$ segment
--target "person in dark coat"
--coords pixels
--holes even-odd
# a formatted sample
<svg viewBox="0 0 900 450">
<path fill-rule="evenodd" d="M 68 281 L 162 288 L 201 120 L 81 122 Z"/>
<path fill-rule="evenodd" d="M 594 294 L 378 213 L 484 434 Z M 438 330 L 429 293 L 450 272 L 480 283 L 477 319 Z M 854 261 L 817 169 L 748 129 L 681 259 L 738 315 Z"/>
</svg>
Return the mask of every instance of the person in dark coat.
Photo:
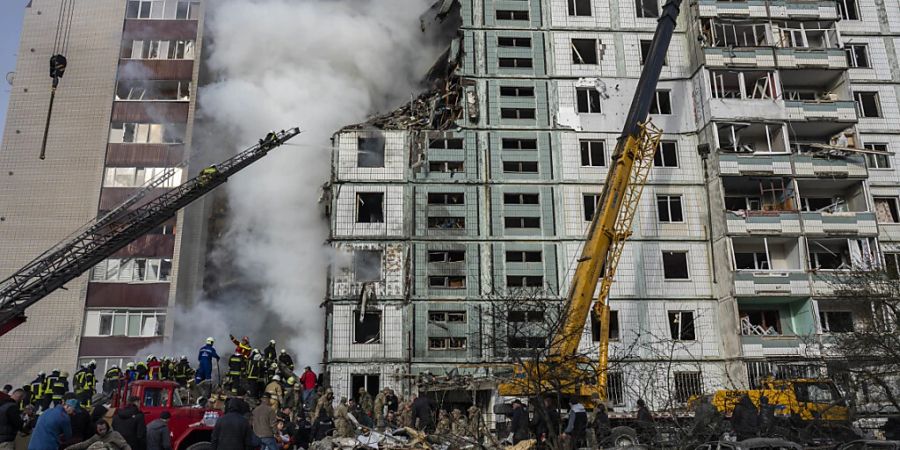
<svg viewBox="0 0 900 450">
<path fill-rule="evenodd" d="M 147 450 L 172 450 L 170 431 L 168 426 L 168 422 L 171 417 L 170 411 L 163 411 L 158 418 L 154 420 L 147 425 Z"/>
<path fill-rule="evenodd" d="M 593 425 L 597 442 L 601 442 L 610 435 L 611 427 L 610 419 L 607 412 L 606 405 L 600 402 L 595 409 L 595 415 Z"/>
<path fill-rule="evenodd" d="M 10 394 L 0 393 L 0 449 L 15 448 L 15 438 L 19 431 L 23 430 L 24 424 L 19 407 L 19 403 L 25 396 L 25 392 L 21 389 L 17 389 Z"/>
<path fill-rule="evenodd" d="M 70 421 L 72 430 L 72 438 L 62 444 L 66 445 L 70 445 L 79 443 L 87 440 L 96 433 L 94 423 L 91 419 L 90 413 L 79 403 L 79 405 L 70 417 Z"/>
<path fill-rule="evenodd" d="M 412 402 L 412 409 L 413 423 L 418 430 L 423 430 L 429 433 L 433 431 L 435 426 L 434 421 L 434 410 L 437 408 L 435 402 L 430 398 L 421 394 Z"/>
<path fill-rule="evenodd" d="M 96 424 L 100 420 L 104 419 L 108 411 L 106 407 L 101 404 L 95 404 L 92 409 L 90 419 L 91 417 L 91 423 Z M 93 434 L 96 434 L 96 425 L 93 428 Z"/>
<path fill-rule="evenodd" d="M 656 430 L 655 421 L 652 414 L 647 406 L 645 401 L 639 398 L 637 401 L 638 408 L 637 413 L 636 430 L 641 443 L 652 444 L 656 436 Z"/>
<path fill-rule="evenodd" d="M 561 419 L 560 415 L 551 398 L 547 397 L 543 398 L 544 411 L 535 411 L 532 427 L 537 438 L 539 444 L 552 441 L 553 437 L 557 436 L 560 432 L 559 428 Z"/>
<path fill-rule="evenodd" d="M 759 431 L 758 420 L 759 412 L 748 395 L 744 394 L 740 399 L 733 411 L 731 421 L 732 428 L 736 435 L 739 442 L 757 436 Z"/>
<path fill-rule="evenodd" d="M 718 436 L 718 431 L 721 420 L 721 416 L 718 410 L 711 404 L 709 395 L 703 395 L 699 400 L 694 409 L 694 419 L 692 429 L 692 434 L 697 441 L 704 442 L 716 440 Z"/>
<path fill-rule="evenodd" d="M 132 450 L 146 450 L 146 434 L 147 432 L 144 415 L 139 408 L 141 398 L 133 396 L 128 398 L 128 405 L 118 410 L 112 421 L 112 425 L 113 429 L 122 435 L 128 443 Z"/>
<path fill-rule="evenodd" d="M 312 442 L 313 434 L 312 425 L 307 418 L 306 414 L 301 413 L 297 415 L 293 428 L 294 432 L 292 437 L 294 444 L 301 448 L 309 448 L 309 444 Z"/>
<path fill-rule="evenodd" d="M 513 409 L 511 415 L 510 428 L 512 443 L 515 444 L 530 437 L 529 428 L 528 430 L 529 420 L 528 413 L 526 408 L 520 400 L 517 399 L 512 402 Z"/>
<path fill-rule="evenodd" d="M 586 409 L 580 402 L 576 401 L 570 405 L 567 425 L 563 434 L 569 442 L 569 448 L 583 448 L 586 444 L 586 432 L 588 420 Z"/>
<path fill-rule="evenodd" d="M 323 410 L 317 415 L 312 428 L 312 436 L 313 440 L 317 441 L 333 434 L 335 427 L 333 419 L 328 411 Z"/>
<path fill-rule="evenodd" d="M 770 404 L 766 396 L 761 396 L 759 400 L 759 406 L 758 423 L 760 436 L 765 437 L 769 437 L 773 433 L 775 424 L 775 406 Z"/>
<path fill-rule="evenodd" d="M 250 450 L 258 445 L 259 440 L 254 436 L 251 425 L 246 416 L 250 411 L 249 405 L 243 400 L 239 398 L 232 398 L 227 403 L 225 409 L 225 414 L 218 419 L 212 433 L 211 444 L 212 450 Z"/>
</svg>

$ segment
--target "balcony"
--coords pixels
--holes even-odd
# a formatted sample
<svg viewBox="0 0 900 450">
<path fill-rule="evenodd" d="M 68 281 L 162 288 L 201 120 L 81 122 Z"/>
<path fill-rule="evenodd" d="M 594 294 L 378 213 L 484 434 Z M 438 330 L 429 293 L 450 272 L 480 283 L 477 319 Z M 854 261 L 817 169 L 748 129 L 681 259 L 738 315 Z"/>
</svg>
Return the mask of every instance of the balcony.
<svg viewBox="0 0 900 450">
<path fill-rule="evenodd" d="M 777 60 L 776 68 L 782 69 L 811 68 L 842 70 L 847 69 L 847 60 L 845 50 L 838 48 L 779 48 L 775 50 L 773 60 Z"/>
<path fill-rule="evenodd" d="M 710 67 L 746 67 L 750 68 L 761 67 L 775 67 L 775 57 L 771 48 L 765 47 L 760 47 L 756 48 L 750 47 L 745 48 L 737 47 L 705 47 L 703 49 L 705 64 Z M 846 60 L 844 64 L 846 67 Z"/>
<path fill-rule="evenodd" d="M 734 295 L 738 297 L 747 296 L 751 297 L 766 296 L 809 296 L 811 293 L 808 275 L 802 272 L 754 271 L 736 271 L 734 275 Z"/>
<path fill-rule="evenodd" d="M 722 177 L 727 229 L 728 234 L 761 234 L 766 235 L 799 234 L 801 230 L 800 219 L 793 193 L 793 184 L 790 179 L 781 177 Z"/>
<path fill-rule="evenodd" d="M 786 116 L 789 121 L 833 121 L 856 122 L 857 117 L 855 102 L 851 101 L 826 101 L 822 102 L 818 101 L 796 101 L 790 100 L 785 102 Z"/>
<path fill-rule="evenodd" d="M 739 297 L 770 297 L 779 298 L 811 295 L 808 276 L 803 270 L 798 238 L 782 237 L 732 237 L 730 241 L 732 252 L 732 266 L 734 281 L 734 296 Z"/>
<path fill-rule="evenodd" d="M 802 152 L 794 155 L 794 170 L 796 175 L 800 177 L 839 178 L 865 178 L 868 174 L 864 159 L 862 155 L 852 155 L 832 157 L 822 152 Z"/>
<path fill-rule="evenodd" d="M 838 12 L 833 2 L 821 0 L 792 1 L 786 0 L 773 0 L 768 2 L 764 0 L 730 1 L 711 0 L 699 0 L 699 11 L 700 17 L 710 17 L 737 16 L 749 18 L 777 18 L 781 19 L 796 18 L 803 18 L 815 20 L 829 19 L 834 20 L 838 18 Z"/>
<path fill-rule="evenodd" d="M 719 173 L 723 176 L 775 175 L 792 175 L 791 155 L 787 154 L 743 153 L 721 153 L 718 155 L 719 163 Z"/>
<path fill-rule="evenodd" d="M 745 356 L 779 356 L 798 355 L 805 351 L 807 342 L 816 332 L 811 299 L 769 298 L 764 300 L 752 299 L 738 300 L 738 312 L 740 323 L 741 340 Z"/>
<path fill-rule="evenodd" d="M 803 232 L 813 235 L 846 235 L 850 236 L 863 235 L 877 236 L 878 232 L 877 222 L 874 212 L 869 211 L 862 181 L 852 180 L 797 180 L 799 194 Z"/>
</svg>

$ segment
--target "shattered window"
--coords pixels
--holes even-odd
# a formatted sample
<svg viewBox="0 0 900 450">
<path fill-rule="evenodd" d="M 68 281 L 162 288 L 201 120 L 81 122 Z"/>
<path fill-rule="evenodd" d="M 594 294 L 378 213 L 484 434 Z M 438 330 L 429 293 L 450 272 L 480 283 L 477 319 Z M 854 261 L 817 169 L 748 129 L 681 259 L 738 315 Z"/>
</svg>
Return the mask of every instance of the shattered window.
<svg viewBox="0 0 900 450">
<path fill-rule="evenodd" d="M 596 39 L 572 39 L 571 42 L 573 64 L 598 64 L 598 43 Z"/>
<path fill-rule="evenodd" d="M 687 255 L 687 252 L 679 251 L 663 251 L 662 254 L 663 259 L 664 279 L 689 279 Z"/>
<path fill-rule="evenodd" d="M 767 252 L 735 252 L 734 256 L 735 266 L 736 270 L 769 270 L 770 268 Z"/>
<path fill-rule="evenodd" d="M 382 267 L 382 252 L 379 250 L 356 250 L 353 254 L 353 268 L 355 281 L 360 283 L 367 282 L 377 282 L 383 280 Z"/>
<path fill-rule="evenodd" d="M 429 161 L 429 171 L 434 172 L 460 172 L 464 170 L 464 161 Z"/>
<path fill-rule="evenodd" d="M 881 112 L 880 107 L 879 96 L 877 92 L 866 92 L 858 91 L 854 93 L 854 98 L 857 104 L 858 115 L 863 118 L 876 118 L 881 117 Z"/>
<path fill-rule="evenodd" d="M 589 221 L 593 220 L 593 217 L 596 211 L 600 198 L 600 194 L 583 194 L 583 204 L 584 220 Z"/>
<path fill-rule="evenodd" d="M 357 167 L 366 168 L 376 168 L 385 167 L 385 143 L 383 137 L 358 137 Z"/>
<path fill-rule="evenodd" d="M 429 287 L 434 288 L 459 289 L 465 288 L 466 284 L 466 280 L 465 276 L 428 276 L 429 283 Z"/>
<path fill-rule="evenodd" d="M 887 169 L 891 168 L 890 157 L 886 154 L 866 154 L 865 157 L 868 168 L 873 169 Z M 864 145 L 864 149 L 881 152 L 888 152 L 888 144 L 880 143 L 868 143 Z"/>
<path fill-rule="evenodd" d="M 465 252 L 461 250 L 428 250 L 428 263 L 442 263 L 465 262 Z"/>
<path fill-rule="evenodd" d="M 535 108 L 501 108 L 501 118 L 506 119 L 535 119 Z"/>
<path fill-rule="evenodd" d="M 539 204 L 539 194 L 533 193 L 505 193 L 503 199 L 504 197 L 504 204 Z"/>
<path fill-rule="evenodd" d="M 383 209 L 384 197 L 384 193 L 357 193 L 357 223 L 384 223 L 384 213 Z"/>
<path fill-rule="evenodd" d="M 500 95 L 510 97 L 534 97 L 534 87 L 506 86 L 500 86 Z"/>
<path fill-rule="evenodd" d="M 428 204 L 433 205 L 461 205 L 465 203 L 463 193 L 428 193 L 427 198 Z"/>
<path fill-rule="evenodd" d="M 505 262 L 542 262 L 542 251 L 505 251 Z"/>
<path fill-rule="evenodd" d="M 536 287 L 538 288 L 543 286 L 543 276 L 528 276 L 508 275 L 506 282 L 507 287 L 517 287 L 521 288 L 532 287 Z"/>
<path fill-rule="evenodd" d="M 898 199 L 895 197 L 873 197 L 876 218 L 879 223 L 900 223 L 900 214 L 898 214 Z"/>
<path fill-rule="evenodd" d="M 508 344 L 510 348 L 517 349 L 540 349 L 546 347 L 546 338 L 537 336 L 508 336 Z"/>
<path fill-rule="evenodd" d="M 529 20 L 529 15 L 527 10 L 496 10 L 496 20 L 513 20 L 524 21 Z"/>
<path fill-rule="evenodd" d="M 666 90 L 657 90 L 650 108 L 650 114 L 672 114 L 672 109 L 670 95 L 670 91 Z"/>
<path fill-rule="evenodd" d="M 894 280 L 900 279 L 900 253 L 884 253 L 885 261 L 885 272 L 888 278 Z"/>
<path fill-rule="evenodd" d="M 605 145 L 604 141 L 598 140 L 580 140 L 579 142 L 581 155 L 581 166 L 588 167 L 588 166 L 599 167 L 605 166 Z"/>
<path fill-rule="evenodd" d="M 654 166 L 659 167 L 678 167 L 677 149 L 677 145 L 675 141 L 660 141 L 658 149 L 654 157 Z"/>
<path fill-rule="evenodd" d="M 576 88 L 577 113 L 601 113 L 600 99 L 600 93 L 594 88 Z"/>
<path fill-rule="evenodd" d="M 428 217 L 427 222 L 428 228 L 433 229 L 465 229 L 465 217 Z"/>
<path fill-rule="evenodd" d="M 509 310 L 507 313 L 507 318 L 508 322 L 519 323 L 539 323 L 544 322 L 545 316 L 544 311 L 532 310 Z"/>
<path fill-rule="evenodd" d="M 649 57 L 650 51 L 652 44 L 652 39 L 641 39 L 639 43 L 640 47 L 640 51 L 641 65 L 645 65 L 648 57 Z M 667 60 L 664 55 L 662 66 L 667 66 Z"/>
<path fill-rule="evenodd" d="M 429 322 L 435 322 L 462 323 L 466 322 L 466 311 L 429 311 Z"/>
<path fill-rule="evenodd" d="M 463 149 L 463 138 L 445 138 L 443 139 L 433 139 L 429 141 L 428 149 Z"/>
<path fill-rule="evenodd" d="M 781 327 L 780 314 L 778 310 L 756 310 L 754 311 L 740 311 L 741 333 L 743 335 L 776 336 L 782 334 Z"/>
<path fill-rule="evenodd" d="M 538 173 L 538 161 L 503 161 L 503 171 L 507 173 Z"/>
<path fill-rule="evenodd" d="M 540 217 L 505 217 L 504 222 L 505 228 L 511 228 L 515 229 L 520 228 L 540 228 Z"/>
<path fill-rule="evenodd" d="M 843 20 L 859 20 L 860 18 L 859 10 L 857 4 L 857 0 L 837 0 L 839 12 Z"/>
<path fill-rule="evenodd" d="M 498 63 L 499 67 L 504 68 L 533 68 L 533 63 L 531 58 L 502 58 L 498 58 Z"/>
<path fill-rule="evenodd" d="M 656 0 L 635 0 L 636 17 L 641 18 L 655 18 L 659 17 L 659 6 Z"/>
<path fill-rule="evenodd" d="M 694 313 L 690 311 L 669 311 L 668 316 L 671 334 L 671 338 L 675 340 L 691 341 L 696 340 L 694 320 Z"/>
<path fill-rule="evenodd" d="M 609 340 L 619 340 L 619 326 L 618 311 L 610 310 L 609 313 Z M 601 322 L 599 317 L 592 308 L 591 313 L 591 324 L 592 342 L 600 342 Z"/>
<path fill-rule="evenodd" d="M 359 311 L 354 311 L 354 343 L 361 344 L 377 343 L 380 342 L 381 322 L 381 311 L 371 312 L 366 312 L 361 316 Z"/>
<path fill-rule="evenodd" d="M 537 150 L 537 139 L 506 138 L 501 138 L 501 148 L 504 150 Z"/>
<path fill-rule="evenodd" d="M 849 67 L 856 68 L 868 68 L 870 67 L 867 49 L 867 44 L 848 44 L 846 47 L 847 58 Z"/>
<path fill-rule="evenodd" d="M 591 16 L 591 0 L 568 0 L 568 15 L 573 16 Z"/>
<path fill-rule="evenodd" d="M 498 47 L 516 47 L 531 48 L 531 38 L 527 37 L 507 37 L 501 36 L 497 38 Z"/>
</svg>

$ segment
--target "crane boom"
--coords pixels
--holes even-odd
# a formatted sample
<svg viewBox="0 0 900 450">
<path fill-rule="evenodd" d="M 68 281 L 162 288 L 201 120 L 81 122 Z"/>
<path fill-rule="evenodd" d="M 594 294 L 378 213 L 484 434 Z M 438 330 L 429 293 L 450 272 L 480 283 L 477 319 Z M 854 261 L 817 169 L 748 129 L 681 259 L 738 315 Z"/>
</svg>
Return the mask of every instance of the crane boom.
<svg viewBox="0 0 900 450">
<path fill-rule="evenodd" d="M 26 309 L 144 234 L 150 231 L 175 215 L 178 211 L 225 182 L 230 177 L 264 156 L 271 150 L 283 144 L 300 133 L 298 128 L 269 133 L 256 144 L 231 158 L 202 170 L 197 176 L 172 189 L 154 197 L 155 191 L 173 174 L 173 169 L 152 181 L 143 189 L 108 213 L 92 221 L 71 236 L 65 239 L 0 283 L 0 336 L 24 322 Z"/>
<path fill-rule="evenodd" d="M 622 131 L 611 159 L 610 169 L 580 257 L 570 287 L 565 315 L 561 328 L 552 342 L 549 357 L 561 359 L 570 358 L 577 352 L 586 319 L 594 302 L 594 308 L 600 319 L 601 329 L 598 368 L 598 390 L 601 398 L 606 399 L 606 370 L 608 363 L 609 311 L 606 301 L 625 242 L 631 231 L 632 222 L 659 143 L 661 131 L 646 121 L 656 90 L 664 60 L 679 13 L 681 0 L 668 0 L 664 6 Z M 601 287 L 596 303 L 592 300 L 599 281 Z"/>
</svg>

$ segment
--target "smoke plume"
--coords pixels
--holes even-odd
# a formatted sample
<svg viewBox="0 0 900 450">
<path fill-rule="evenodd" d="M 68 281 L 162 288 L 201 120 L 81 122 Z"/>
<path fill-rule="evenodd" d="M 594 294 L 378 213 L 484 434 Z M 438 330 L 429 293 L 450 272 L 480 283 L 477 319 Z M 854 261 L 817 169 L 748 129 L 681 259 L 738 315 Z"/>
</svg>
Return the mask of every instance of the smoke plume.
<svg viewBox="0 0 900 450">
<path fill-rule="evenodd" d="M 418 16 L 428 8 L 428 0 L 218 0 L 209 2 L 204 32 L 206 46 L 203 51 L 212 81 L 199 90 L 199 118 L 234 138 L 232 153 L 253 143 L 270 130 L 299 126 L 304 132 L 287 146 L 276 150 L 227 183 L 230 216 L 226 233 L 216 242 L 223 248 L 213 254 L 227 255 L 239 275 L 257 286 L 259 298 L 225 299 L 228 305 L 245 302 L 241 308 L 224 307 L 218 298 L 203 299 L 193 311 L 181 311 L 177 321 L 199 319 L 203 324 L 190 339 L 200 339 L 214 323 L 229 330 L 211 329 L 207 332 L 223 339 L 229 333 L 252 336 L 255 346 L 263 347 L 269 338 L 280 338 L 294 354 L 299 365 L 321 361 L 325 312 L 319 306 L 325 297 L 326 269 L 331 255 L 325 244 L 329 229 L 317 203 L 321 190 L 330 173 L 330 138 L 335 131 L 346 125 L 363 121 L 368 115 L 396 107 L 418 89 L 417 81 L 440 53 L 422 35 Z M 276 337 L 278 328 L 291 330 Z"/>
</svg>

